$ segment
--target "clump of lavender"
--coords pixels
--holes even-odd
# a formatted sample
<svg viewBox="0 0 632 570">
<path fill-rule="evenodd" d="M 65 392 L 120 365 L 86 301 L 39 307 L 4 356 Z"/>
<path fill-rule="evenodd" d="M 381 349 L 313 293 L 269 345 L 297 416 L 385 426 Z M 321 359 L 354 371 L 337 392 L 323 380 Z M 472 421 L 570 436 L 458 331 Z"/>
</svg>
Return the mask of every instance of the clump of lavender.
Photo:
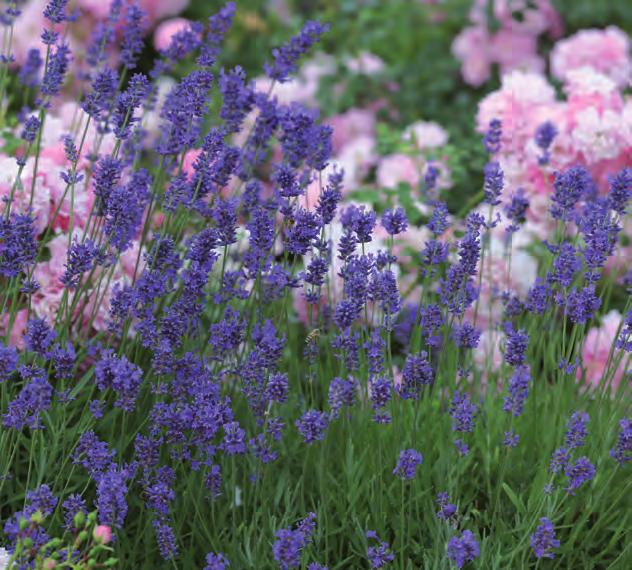
<svg viewBox="0 0 632 570">
<path fill-rule="evenodd" d="M 450 539 L 447 550 L 449 559 L 452 560 L 459 569 L 463 567 L 467 562 L 471 562 L 480 555 L 479 544 L 471 531 L 465 530 L 459 538 L 459 536 L 455 536 Z"/>
<path fill-rule="evenodd" d="M 583 166 L 573 166 L 564 172 L 556 174 L 554 184 L 554 193 L 552 197 L 551 215 L 555 219 L 570 219 L 575 212 L 575 208 L 581 199 L 589 195 L 594 190 L 594 183 L 588 171 Z"/>
<path fill-rule="evenodd" d="M 529 208 L 530 202 L 526 196 L 523 188 L 518 188 L 515 193 L 512 194 L 510 202 L 505 206 L 505 215 L 512 222 L 506 229 L 506 233 L 511 234 L 515 233 L 520 229 L 520 225 L 524 223 L 526 219 L 526 214 Z"/>
<path fill-rule="evenodd" d="M 483 138 L 483 143 L 486 151 L 490 154 L 495 154 L 499 152 L 501 148 L 502 128 L 502 123 L 499 119 L 495 118 L 490 121 L 487 130 Z"/>
<path fill-rule="evenodd" d="M 450 498 L 448 492 L 439 492 L 436 498 L 436 502 L 439 507 L 439 511 L 437 513 L 438 518 L 444 521 L 449 521 L 456 515 L 457 509 L 456 505 L 450 502 Z"/>
<path fill-rule="evenodd" d="M 276 540 L 273 545 L 273 555 L 281 570 L 289 570 L 299 566 L 302 553 L 304 549 L 310 542 L 314 531 L 315 517 L 315 513 L 309 513 L 303 520 L 299 521 L 295 527 L 282 529 L 276 532 Z"/>
<path fill-rule="evenodd" d="M 367 557 L 372 569 L 380 569 L 384 567 L 394 560 L 394 554 L 390 549 L 390 545 L 386 542 L 381 540 L 375 531 L 371 530 L 367 530 L 365 535 L 368 540 L 375 541 L 374 545 L 370 543 L 367 549 Z"/>
<path fill-rule="evenodd" d="M 413 449 L 408 449 L 400 452 L 400 455 L 397 464 L 392 473 L 403 480 L 410 480 L 415 477 L 418 467 L 422 464 L 423 458 L 421 453 Z"/>
<path fill-rule="evenodd" d="M 311 46 L 318 42 L 322 34 L 328 31 L 329 26 L 316 21 L 308 21 L 297 35 L 292 38 L 290 42 L 273 51 L 274 62 L 266 64 L 265 70 L 269 77 L 282 83 L 288 80 L 289 76 L 297 70 L 297 65 L 299 58 L 311 48 Z"/>
<path fill-rule="evenodd" d="M 316 410 L 309 410 L 304 413 L 300 419 L 296 420 L 296 426 L 304 439 L 305 443 L 312 444 L 318 441 L 322 441 L 325 436 L 325 432 L 329 424 L 329 419 L 326 413 Z"/>
<path fill-rule="evenodd" d="M 392 236 L 400 234 L 406 231 L 408 227 L 408 221 L 403 208 L 397 208 L 395 209 L 389 209 L 384 212 L 381 222 L 387 233 Z"/>
<path fill-rule="evenodd" d="M 624 418 L 619 421 L 620 431 L 618 435 L 616 446 L 610 451 L 610 456 L 618 462 L 622 466 L 626 463 L 632 460 L 632 420 L 628 418 Z"/>
<path fill-rule="evenodd" d="M 503 411 L 511 414 L 515 417 L 520 416 L 523 411 L 525 402 L 528 396 L 529 390 L 529 384 L 531 380 L 531 374 L 528 366 L 518 366 L 512 375 L 509 382 L 508 395 L 504 398 Z"/>
<path fill-rule="evenodd" d="M 466 433 L 468 432 L 472 432 L 474 428 L 474 418 L 477 411 L 477 406 L 471 402 L 469 394 L 457 390 L 454 394 L 449 412 L 453 420 L 453 431 Z"/>
<path fill-rule="evenodd" d="M 500 198 L 504 185 L 504 173 L 498 161 L 493 161 L 486 164 L 484 168 L 484 190 L 485 202 L 492 206 L 500 205 Z"/>
<path fill-rule="evenodd" d="M 567 478 L 567 484 L 565 489 L 570 495 L 574 495 L 576 490 L 582 486 L 585 483 L 593 479 L 596 471 L 594 466 L 587 457 L 581 457 L 573 463 L 568 463 L 565 470 L 565 474 Z"/>
<path fill-rule="evenodd" d="M 583 446 L 587 433 L 587 424 L 590 418 L 588 414 L 584 412 L 574 412 L 571 416 L 566 426 L 565 447 L 570 450 Z"/>
<path fill-rule="evenodd" d="M 560 546 L 560 541 L 555 538 L 555 531 L 552 522 L 547 517 L 541 517 L 539 526 L 538 526 L 534 534 L 531 535 L 530 542 L 535 555 L 539 559 L 544 557 L 552 559 L 554 558 L 554 550 Z"/>
<path fill-rule="evenodd" d="M 206 564 L 203 570 L 227 570 L 230 566 L 228 559 L 221 553 L 209 553 L 206 557 Z"/>
</svg>

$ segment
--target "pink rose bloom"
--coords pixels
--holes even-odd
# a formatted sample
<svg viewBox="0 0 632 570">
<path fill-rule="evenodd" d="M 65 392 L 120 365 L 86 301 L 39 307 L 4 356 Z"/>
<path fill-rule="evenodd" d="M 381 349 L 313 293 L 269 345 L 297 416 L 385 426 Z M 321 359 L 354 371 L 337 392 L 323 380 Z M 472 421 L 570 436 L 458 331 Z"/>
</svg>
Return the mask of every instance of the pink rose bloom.
<svg viewBox="0 0 632 570">
<path fill-rule="evenodd" d="M 383 157 L 379 162 L 376 176 L 378 185 L 387 188 L 395 188 L 402 182 L 408 183 L 412 188 L 416 188 L 420 181 L 420 168 L 411 157 L 403 154 L 394 154 Z"/>
<path fill-rule="evenodd" d="M 462 64 L 461 73 L 465 82 L 475 87 L 479 87 L 491 77 L 491 71 L 492 55 L 490 51 L 491 39 L 488 34 L 486 29 L 482 27 L 470 27 L 464 29 L 454 40 L 452 46 L 452 53 Z"/>
<path fill-rule="evenodd" d="M 630 80 L 631 61 L 629 53 L 630 47 L 629 37 L 621 30 L 613 25 L 603 30 L 593 29 L 581 30 L 572 36 L 558 42 L 551 53 L 551 63 L 552 75 L 565 82 L 569 72 L 584 67 L 589 67 L 609 77 L 620 87 L 626 86 Z"/>
<path fill-rule="evenodd" d="M 479 104 L 477 119 L 477 129 L 481 132 L 485 132 L 491 120 L 495 118 L 502 120 L 502 144 L 505 151 L 512 149 L 519 154 L 528 140 L 533 138 L 536 126 L 530 118 L 533 111 L 543 105 L 552 105 L 555 101 L 555 91 L 545 78 L 539 74 L 528 72 L 514 71 L 502 77 L 501 89 L 488 94 Z"/>
<path fill-rule="evenodd" d="M 50 216 L 50 191 L 39 174 L 34 187 L 33 196 L 32 213 L 35 222 L 34 226 L 38 235 L 44 231 L 49 222 Z M 29 158 L 22 173 L 22 190 L 18 186 L 13 193 L 13 200 L 10 211 L 17 213 L 26 213 L 29 209 L 32 181 L 33 158 Z M 18 169 L 15 158 L 0 155 L 0 198 L 8 198 L 17 176 Z M 4 212 L 4 202 L 2 208 Z"/>
<path fill-rule="evenodd" d="M 189 0 L 139 0 L 139 4 L 147 13 L 151 23 L 154 23 L 166 17 L 173 16 L 182 12 L 189 5 Z"/>
<path fill-rule="evenodd" d="M 404 140 L 414 140 L 418 148 L 421 150 L 428 148 L 434 148 L 441 147 L 447 144 L 449 136 L 447 132 L 438 123 L 431 121 L 417 121 L 406 128 L 403 136 Z"/>
<path fill-rule="evenodd" d="M 620 114 L 607 109 L 600 114 L 593 106 L 583 110 L 575 116 L 575 126 L 570 134 L 573 146 L 576 152 L 582 155 L 588 165 L 604 160 L 610 160 L 616 158 L 624 149 L 623 138 L 620 134 L 620 127 L 622 123 Z"/>
<path fill-rule="evenodd" d="M 46 46 L 43 45 L 40 38 L 42 31 L 48 27 L 48 22 L 43 15 L 43 11 L 49 0 L 31 0 L 20 6 L 21 13 L 14 22 L 14 33 L 12 47 L 12 52 L 18 65 L 22 65 L 26 60 L 27 52 L 32 48 L 38 48 L 43 59 L 46 52 Z"/>
<path fill-rule="evenodd" d="M 353 108 L 343 113 L 330 118 L 325 122 L 333 128 L 332 142 L 332 146 L 334 154 L 338 154 L 345 145 L 357 137 L 365 135 L 373 138 L 375 131 L 375 113 L 367 109 Z"/>
<path fill-rule="evenodd" d="M 537 36 L 528 33 L 516 31 L 511 29 L 501 29 L 494 36 L 492 42 L 492 50 L 500 67 L 501 75 L 505 74 L 516 69 L 538 73 L 542 73 L 545 67 L 545 63 L 537 54 Z"/>
<path fill-rule="evenodd" d="M 189 27 L 191 22 L 184 18 L 172 18 L 161 23 L 154 32 L 153 39 L 153 43 L 156 50 L 160 52 L 166 50 L 170 44 L 173 36 Z"/>
<path fill-rule="evenodd" d="M 599 327 L 592 327 L 587 334 L 582 350 L 582 366 L 577 368 L 577 381 L 584 379 L 587 384 L 595 388 L 601 388 L 606 387 L 602 380 L 606 375 L 610 375 L 609 387 L 613 395 L 617 391 L 625 372 L 625 365 L 628 358 L 625 354 L 614 374 L 610 369 L 617 356 L 618 350 L 613 350 L 613 346 L 617 336 L 617 331 L 621 322 L 621 315 L 617 310 L 612 310 L 603 317 Z M 612 361 L 608 361 L 612 350 Z"/>
<path fill-rule="evenodd" d="M 591 107 L 595 107 L 600 111 L 607 109 L 620 110 L 623 106 L 623 100 L 616 84 L 608 77 L 591 68 L 585 67 L 568 72 L 564 88 L 568 100 L 569 112 L 571 116 L 584 109 Z"/>
<path fill-rule="evenodd" d="M 334 161 L 345 173 L 342 191 L 346 194 L 356 189 L 360 185 L 367 175 L 371 167 L 374 166 L 378 159 L 375 147 L 376 144 L 373 136 L 365 135 L 361 135 L 350 141 L 343 147 L 336 160 Z"/>
<path fill-rule="evenodd" d="M 61 303 L 64 288 L 61 279 L 64 273 L 67 259 L 68 235 L 64 234 L 58 234 L 47 245 L 51 258 L 37 264 L 34 271 L 33 277 L 41 286 L 32 298 L 32 309 L 39 318 L 45 318 L 50 322 L 54 322 Z"/>
<path fill-rule="evenodd" d="M 198 157 L 201 153 L 201 149 L 192 149 L 185 153 L 182 165 L 182 171 L 190 178 L 195 172 L 193 167 Z"/>
<path fill-rule="evenodd" d="M 19 349 L 24 349 L 25 347 L 23 336 L 26 328 L 27 320 L 27 309 L 22 309 L 17 311 L 13 322 L 11 328 L 8 340 L 9 345 L 13 346 Z M 5 335 L 10 322 L 10 316 L 8 311 L 0 316 L 0 334 Z"/>
</svg>

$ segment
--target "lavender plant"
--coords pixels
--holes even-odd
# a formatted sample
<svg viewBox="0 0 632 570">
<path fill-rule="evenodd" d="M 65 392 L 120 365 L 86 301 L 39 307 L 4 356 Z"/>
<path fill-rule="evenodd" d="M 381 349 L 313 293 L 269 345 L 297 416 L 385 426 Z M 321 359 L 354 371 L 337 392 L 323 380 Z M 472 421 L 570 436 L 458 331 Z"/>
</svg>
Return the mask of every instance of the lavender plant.
<svg viewBox="0 0 632 570">
<path fill-rule="evenodd" d="M 610 308 L 617 283 L 603 269 L 618 246 L 618 234 L 632 194 L 629 168 L 612 179 L 609 196 L 597 196 L 589 173 L 578 165 L 556 175 L 551 206 L 558 240 L 543 247 L 539 276 L 525 299 L 506 289 L 504 311 L 486 323 L 487 332 L 505 334 L 500 365 L 475 366 L 474 357 L 484 331 L 476 316 L 489 313 L 479 298 L 482 272 L 491 270 L 490 238 L 507 221 L 516 235 L 530 205 L 519 194 L 506 211 L 499 204 L 505 177 L 498 161 L 487 163 L 483 190 L 488 216 L 473 211 L 463 220 L 449 220 L 446 205 L 433 198 L 428 241 L 418 244 L 414 274 L 415 302 L 404 307 L 398 237 L 413 228 L 402 208 L 385 209 L 381 217 L 368 205 L 342 204 L 343 172 L 329 167 L 332 133 L 313 110 L 275 98 L 275 86 L 286 81 L 329 27 L 313 20 L 272 54 L 265 68 L 271 87 L 262 93 L 240 68 L 221 69 L 221 45 L 236 15 L 232 2 L 208 19 L 179 31 L 147 72 L 139 65 L 145 17 L 139 3 L 116 0 L 86 53 L 71 54 L 63 30 L 76 20 L 66 1 L 46 5 L 45 54 L 13 68 L 10 41 L 4 44 L 3 74 L 21 80 L 27 96 L 8 135 L 17 142 L 16 167 L 4 195 L 0 225 L 1 343 L 0 348 L 0 542 L 10 555 L 8 567 L 83 568 L 306 568 L 528 567 L 547 557 L 571 568 L 589 559 L 595 567 L 626 567 L 629 479 L 624 471 L 629 460 L 630 292 L 597 389 L 587 389 L 568 377 L 586 373 L 581 351 L 589 327 Z M 67 92 L 73 94 L 72 119 L 59 140 L 58 165 L 50 162 L 49 129 Z M 99 527 L 87 556 L 77 545 L 85 520 Z M 503 125 L 495 120 L 484 141 L 489 152 L 498 153 Z M 160 80 L 183 62 L 189 71 L 161 95 Z M 42 205 L 42 178 L 56 176 L 62 186 Z M 49 537 L 63 527 L 70 533 L 64 558 Z M 555 132 L 538 133 L 545 154 Z M 117 58 L 108 57 L 119 37 L 123 38 Z M 11 31 L 14 3 L 3 22 Z M 71 56 L 81 63 L 68 78 Z M 95 555 L 114 551 L 102 564 Z M 29 69 L 41 60 L 41 76 Z"/>
</svg>

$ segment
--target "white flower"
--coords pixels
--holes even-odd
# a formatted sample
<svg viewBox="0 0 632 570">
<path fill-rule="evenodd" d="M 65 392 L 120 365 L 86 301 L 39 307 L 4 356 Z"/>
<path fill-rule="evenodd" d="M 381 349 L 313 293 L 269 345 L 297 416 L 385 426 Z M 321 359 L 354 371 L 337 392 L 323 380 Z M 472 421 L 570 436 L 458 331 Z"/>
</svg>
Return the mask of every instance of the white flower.
<svg viewBox="0 0 632 570">
<path fill-rule="evenodd" d="M 413 137 L 419 149 L 441 147 L 448 143 L 448 134 L 437 122 L 417 121 L 406 128 L 403 134 L 404 140 L 411 140 Z"/>
<path fill-rule="evenodd" d="M 9 559 L 10 561 L 11 556 L 8 551 L 4 548 L 0 546 L 0 570 L 6 570 L 8 567 Z"/>
</svg>

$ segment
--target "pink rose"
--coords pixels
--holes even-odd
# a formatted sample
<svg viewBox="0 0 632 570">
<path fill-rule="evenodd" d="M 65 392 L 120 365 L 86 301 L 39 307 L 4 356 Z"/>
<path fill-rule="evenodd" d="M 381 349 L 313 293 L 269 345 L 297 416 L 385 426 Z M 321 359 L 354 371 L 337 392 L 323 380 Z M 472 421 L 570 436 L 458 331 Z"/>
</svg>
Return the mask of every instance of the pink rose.
<svg viewBox="0 0 632 570">
<path fill-rule="evenodd" d="M 609 77 L 620 87 L 624 87 L 630 80 L 631 63 L 629 54 L 630 46 L 629 37 L 621 30 L 613 25 L 604 30 L 592 29 L 581 30 L 572 36 L 558 42 L 551 53 L 551 68 L 554 76 L 563 81 L 567 81 L 569 72 L 584 67 L 589 67 Z"/>
<path fill-rule="evenodd" d="M 22 309 L 17 311 L 14 320 L 11 324 L 10 334 L 8 339 L 9 345 L 13 346 L 19 349 L 24 349 L 25 346 L 23 337 L 27 322 L 27 309 Z M 10 323 L 10 315 L 8 311 L 0 316 L 0 334 L 5 335 Z"/>
<path fill-rule="evenodd" d="M 154 46 L 157 51 L 165 51 L 169 46 L 173 36 L 189 27 L 191 22 L 184 18 L 172 18 L 161 23 L 154 32 L 153 41 Z"/>
<path fill-rule="evenodd" d="M 501 29 L 494 36 L 492 42 L 492 49 L 497 62 L 500 66 L 501 76 L 516 69 L 540 73 L 544 71 L 545 65 L 544 61 L 537 55 L 537 37 L 531 34 L 512 30 L 513 29 Z"/>
<path fill-rule="evenodd" d="M 417 121 L 406 128 L 403 136 L 405 140 L 414 140 L 419 150 L 441 147 L 447 144 L 449 136 L 442 126 L 435 122 L 431 121 Z"/>
<path fill-rule="evenodd" d="M 462 64 L 461 72 L 465 82 L 475 87 L 481 86 L 484 83 L 491 77 L 491 60 L 492 56 L 490 52 L 491 40 L 485 28 L 479 27 L 470 27 L 464 29 L 454 40 L 452 46 L 452 53 Z"/>
<path fill-rule="evenodd" d="M 393 154 L 383 157 L 379 162 L 376 176 L 378 185 L 387 188 L 395 188 L 402 182 L 408 183 L 415 190 L 420 181 L 420 168 L 411 157 L 401 154 Z"/>
<path fill-rule="evenodd" d="M 616 392 L 624 376 L 626 359 L 625 353 L 617 369 L 613 372 L 612 367 L 617 358 L 618 351 L 613 348 L 619 326 L 621 322 L 621 315 L 617 310 L 612 310 L 601 319 L 601 326 L 592 327 L 587 334 L 582 350 L 582 365 L 577 370 L 577 381 L 584 379 L 586 383 L 595 388 L 609 387 L 612 394 Z"/>
<path fill-rule="evenodd" d="M 352 108 L 344 113 L 334 116 L 327 120 L 327 124 L 332 127 L 333 131 L 332 138 L 332 146 L 334 154 L 338 154 L 347 143 L 360 136 L 366 136 L 373 137 L 375 133 L 375 113 L 370 110 L 357 108 Z"/>
</svg>

